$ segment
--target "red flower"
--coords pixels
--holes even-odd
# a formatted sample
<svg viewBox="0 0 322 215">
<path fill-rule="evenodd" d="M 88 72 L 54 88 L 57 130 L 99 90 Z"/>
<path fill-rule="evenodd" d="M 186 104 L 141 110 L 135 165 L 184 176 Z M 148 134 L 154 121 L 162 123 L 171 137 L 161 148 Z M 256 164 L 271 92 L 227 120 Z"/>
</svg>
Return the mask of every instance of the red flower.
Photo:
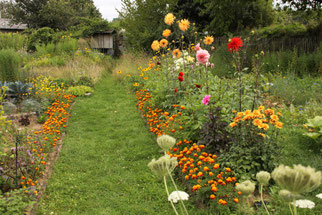
<svg viewBox="0 0 322 215">
<path fill-rule="evenodd" d="M 179 76 L 178 79 L 181 83 L 183 81 L 183 77 L 181 76 Z"/>
<path fill-rule="evenodd" d="M 196 83 L 196 87 L 199 88 L 202 86 L 198 84 L 197 85 Z"/>
<path fill-rule="evenodd" d="M 183 73 L 181 72 L 179 72 L 179 76 L 183 76 Z"/>
<path fill-rule="evenodd" d="M 235 37 L 231 39 L 231 42 L 229 42 L 227 48 L 228 46 L 228 51 L 231 52 L 231 53 L 240 51 L 240 47 L 244 46 L 243 45 L 243 42 L 241 38 L 237 37 Z"/>
<path fill-rule="evenodd" d="M 177 88 L 175 88 L 174 92 L 177 93 Z"/>
<path fill-rule="evenodd" d="M 161 64 L 158 60 L 157 65 L 161 65 Z"/>
</svg>

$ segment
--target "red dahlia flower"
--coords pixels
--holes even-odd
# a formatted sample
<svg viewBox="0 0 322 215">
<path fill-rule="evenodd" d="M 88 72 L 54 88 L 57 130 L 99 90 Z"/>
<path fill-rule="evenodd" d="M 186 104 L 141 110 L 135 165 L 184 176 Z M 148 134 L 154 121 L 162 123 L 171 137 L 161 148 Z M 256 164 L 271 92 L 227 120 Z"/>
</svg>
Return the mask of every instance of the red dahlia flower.
<svg viewBox="0 0 322 215">
<path fill-rule="evenodd" d="M 183 73 L 181 72 L 179 72 L 179 76 L 183 76 Z"/>
<path fill-rule="evenodd" d="M 183 81 L 183 77 L 181 76 L 179 76 L 178 79 L 181 83 Z"/>
<path fill-rule="evenodd" d="M 174 92 L 177 93 L 177 88 L 175 88 Z"/>
<path fill-rule="evenodd" d="M 201 88 L 201 85 L 197 84 L 196 85 L 197 88 Z"/>
<path fill-rule="evenodd" d="M 240 47 L 244 46 L 243 45 L 243 42 L 241 38 L 237 37 L 235 37 L 231 39 L 231 42 L 229 42 L 227 48 L 228 46 L 228 51 L 231 52 L 231 53 L 240 51 Z"/>
</svg>

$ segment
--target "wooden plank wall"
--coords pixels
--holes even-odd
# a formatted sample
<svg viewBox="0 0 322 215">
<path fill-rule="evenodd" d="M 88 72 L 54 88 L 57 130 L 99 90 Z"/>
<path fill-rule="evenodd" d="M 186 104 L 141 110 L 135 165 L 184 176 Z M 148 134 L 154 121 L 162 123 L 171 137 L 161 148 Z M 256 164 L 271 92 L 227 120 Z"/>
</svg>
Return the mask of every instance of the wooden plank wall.
<svg viewBox="0 0 322 215">
<path fill-rule="evenodd" d="M 113 35 L 101 34 L 103 35 L 95 35 L 92 40 L 91 46 L 92 48 L 105 49 L 113 49 Z"/>
</svg>

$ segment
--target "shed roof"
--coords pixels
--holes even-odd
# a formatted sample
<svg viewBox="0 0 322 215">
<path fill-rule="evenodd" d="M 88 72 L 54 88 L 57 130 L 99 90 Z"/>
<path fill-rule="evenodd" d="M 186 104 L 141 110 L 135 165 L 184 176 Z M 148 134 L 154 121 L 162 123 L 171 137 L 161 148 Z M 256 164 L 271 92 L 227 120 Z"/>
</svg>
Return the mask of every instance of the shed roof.
<svg viewBox="0 0 322 215">
<path fill-rule="evenodd" d="M 10 23 L 11 21 L 10 19 L 2 18 L 0 18 L 0 29 L 13 30 L 24 30 L 28 28 L 26 24 L 14 24 Z"/>
<path fill-rule="evenodd" d="M 113 34 L 117 32 L 114 30 L 107 30 L 107 31 L 96 33 L 93 35 L 97 35 L 108 34 Z"/>
</svg>

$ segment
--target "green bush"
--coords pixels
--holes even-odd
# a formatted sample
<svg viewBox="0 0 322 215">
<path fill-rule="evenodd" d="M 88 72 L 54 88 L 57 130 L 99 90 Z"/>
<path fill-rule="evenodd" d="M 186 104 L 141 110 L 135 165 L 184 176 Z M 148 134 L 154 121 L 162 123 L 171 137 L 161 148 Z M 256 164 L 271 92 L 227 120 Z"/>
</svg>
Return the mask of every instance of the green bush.
<svg viewBox="0 0 322 215">
<path fill-rule="evenodd" d="M 36 49 L 36 45 L 43 44 L 47 44 L 51 42 L 53 38 L 54 32 L 55 34 L 54 30 L 48 27 L 44 27 L 36 30 L 30 30 L 31 32 L 30 36 L 29 34 L 27 49 L 31 51 L 35 51 Z"/>
<path fill-rule="evenodd" d="M 86 93 L 90 93 L 94 92 L 93 88 L 86 86 L 76 86 L 74 87 L 70 87 L 67 92 L 73 95 L 78 96 L 85 96 Z"/>
<path fill-rule="evenodd" d="M 0 50 L 0 80 L 3 81 L 14 81 L 18 80 L 19 76 L 19 75 L 18 71 L 20 66 L 21 60 L 20 56 L 17 52 L 12 49 L 4 49 Z"/>
<path fill-rule="evenodd" d="M 272 39 L 273 38 L 292 37 L 301 36 L 305 36 L 307 32 L 305 25 L 298 23 L 294 23 L 292 24 L 285 25 L 281 24 L 273 24 L 269 26 L 257 30 L 255 36 L 258 38 L 268 38 Z"/>
<path fill-rule="evenodd" d="M 20 50 L 24 48 L 25 47 L 26 37 L 18 33 L 1 33 L 0 36 L 0 49 L 9 49 Z"/>
</svg>

